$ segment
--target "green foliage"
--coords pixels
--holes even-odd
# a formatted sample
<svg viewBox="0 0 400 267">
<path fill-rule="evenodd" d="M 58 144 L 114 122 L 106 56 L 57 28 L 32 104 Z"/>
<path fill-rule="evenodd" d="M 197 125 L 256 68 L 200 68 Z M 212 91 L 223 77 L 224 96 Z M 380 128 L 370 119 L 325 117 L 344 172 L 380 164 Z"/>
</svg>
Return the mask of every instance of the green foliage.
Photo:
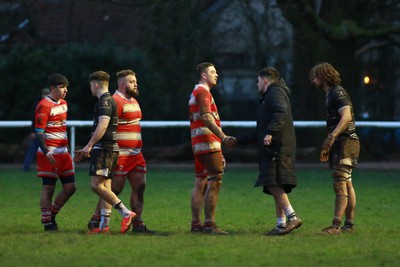
<svg viewBox="0 0 400 267">
<path fill-rule="evenodd" d="M 42 88 L 47 86 L 47 75 L 58 72 L 64 74 L 69 80 L 68 94 L 66 98 L 69 104 L 68 120 L 91 120 L 94 105 L 97 100 L 91 94 L 88 84 L 88 77 L 91 72 L 101 69 L 111 73 L 110 93 L 113 93 L 116 87 L 115 73 L 119 70 L 129 68 L 134 70 L 138 75 L 139 83 L 147 85 L 141 90 L 144 96 L 149 95 L 150 88 L 155 91 L 162 89 L 159 82 L 158 74 L 151 70 L 150 62 L 145 54 L 137 50 L 119 47 L 108 41 L 97 45 L 83 44 L 68 44 L 57 48 L 45 47 L 32 49 L 21 46 L 14 47 L 7 55 L 0 55 L 0 72 L 7 74 L 2 76 L 1 82 L 2 90 L 0 90 L 0 120 L 30 120 L 32 115 L 32 105 L 34 101 L 40 94 Z M 18 143 L 28 131 L 20 131 L 21 135 L 7 136 L 2 131 L 2 139 L 10 143 Z M 145 112 L 146 119 L 154 118 L 159 111 L 149 107 Z M 154 96 L 152 106 L 161 105 L 162 99 Z M 84 135 L 86 140 L 88 135 Z"/>
<path fill-rule="evenodd" d="M 33 49 L 20 46 L 14 48 L 6 55 L 1 55 L 0 70 L 3 73 L 7 73 L 2 80 L 2 89 L 0 93 L 0 120 L 11 120 L 30 119 L 31 115 L 27 111 L 26 107 L 30 107 L 35 97 L 39 95 L 42 88 L 47 86 L 47 75 L 58 72 L 66 75 L 70 82 L 67 100 L 70 104 L 69 119 L 90 119 L 92 114 L 92 110 L 95 99 L 92 99 L 88 84 L 88 76 L 91 72 L 101 69 L 110 73 L 113 78 L 110 90 L 114 89 L 116 85 L 114 73 L 123 68 L 129 68 L 133 69 L 139 73 L 145 72 L 149 72 L 149 64 L 146 56 L 137 50 L 121 48 L 106 42 L 98 45 L 80 44 L 70 44 L 56 48 L 50 47 L 37 48 Z M 151 87 L 156 82 L 149 82 Z"/>
<path fill-rule="evenodd" d="M 144 220 L 148 227 L 157 231 L 157 235 L 145 236 L 131 234 L 123 235 L 118 234 L 121 217 L 114 209 L 111 219 L 111 235 L 86 236 L 86 225 L 95 207 L 97 198 L 90 188 L 90 181 L 86 169 L 77 171 L 77 191 L 57 217 L 60 232 L 52 234 L 43 233 L 40 217 L 39 200 L 41 185 L 34 172 L 24 174 L 14 170 L 3 171 L 0 175 L 0 200 L 3 205 L 0 223 L 0 234 L 2 238 L 0 245 L 0 265 L 9 267 L 16 266 L 111 266 L 205 266 L 396 266 L 400 264 L 398 249 L 399 236 L 397 232 L 400 210 L 398 195 L 400 184 L 397 170 L 354 170 L 353 178 L 358 200 L 356 212 L 356 232 L 350 235 L 322 236 L 318 234 L 321 228 L 328 226 L 332 219 L 334 195 L 329 171 L 325 169 L 303 169 L 298 171 L 298 187 L 289 195 L 293 206 L 304 222 L 303 227 L 286 236 L 273 238 L 262 235 L 275 225 L 275 213 L 272 197 L 263 194 L 260 188 L 251 188 L 258 173 L 253 169 L 228 166 L 221 191 L 217 211 L 217 223 L 231 234 L 227 236 L 210 236 L 189 233 L 190 221 L 190 196 L 194 179 L 192 170 L 178 169 L 165 166 L 149 166 L 148 183 L 145 196 Z M 120 197 L 127 204 L 130 191 L 128 185 Z"/>
</svg>

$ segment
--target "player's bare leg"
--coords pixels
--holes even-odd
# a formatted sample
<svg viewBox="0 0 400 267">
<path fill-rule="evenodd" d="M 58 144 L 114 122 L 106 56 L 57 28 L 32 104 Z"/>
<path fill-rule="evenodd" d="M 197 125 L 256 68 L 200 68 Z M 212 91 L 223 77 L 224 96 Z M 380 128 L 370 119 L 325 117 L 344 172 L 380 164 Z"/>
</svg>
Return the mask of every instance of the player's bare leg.
<svg viewBox="0 0 400 267">
<path fill-rule="evenodd" d="M 335 202 L 334 217 L 331 226 L 322 229 L 322 232 L 326 234 L 341 234 L 341 224 L 344 213 L 348 204 L 348 193 L 347 182 L 351 175 L 351 171 L 349 172 L 350 167 L 342 165 L 334 166 L 332 175 L 333 179 L 333 187 L 335 194 Z"/>
<path fill-rule="evenodd" d="M 299 219 L 291 205 L 288 197 L 284 190 L 279 186 L 268 186 L 267 188 L 271 193 L 274 198 L 277 219 L 277 223 L 274 229 L 267 233 L 267 235 L 282 235 L 287 234 L 294 230 L 302 226 L 302 221 Z M 288 222 L 286 224 L 286 217 L 288 218 Z"/>
<path fill-rule="evenodd" d="M 346 183 L 348 195 L 348 200 L 345 212 L 346 219 L 343 227 L 341 228 L 342 232 L 344 232 L 349 233 L 354 231 L 354 218 L 356 202 L 356 194 L 350 178 Z"/>
<path fill-rule="evenodd" d="M 105 178 L 100 176 L 92 176 L 91 181 L 91 189 L 104 200 L 110 204 L 112 205 L 118 202 L 119 200 L 117 196 L 111 191 L 111 180 Z"/>
<path fill-rule="evenodd" d="M 217 226 L 215 222 L 215 214 L 218 201 L 218 197 L 221 185 L 222 185 L 222 175 L 219 177 L 212 177 L 208 178 L 207 184 L 207 188 L 206 190 L 204 203 L 205 219 L 204 229 L 203 232 L 209 234 L 213 234 L 224 235 L 229 233 L 224 231 Z"/>
<path fill-rule="evenodd" d="M 88 227 L 89 231 L 93 231 L 92 230 L 100 227 L 101 213 L 100 215 L 101 205 L 101 198 L 99 198 L 98 202 L 97 202 L 95 210 L 88 224 Z"/>
<path fill-rule="evenodd" d="M 138 233 L 154 234 L 156 232 L 147 228 L 147 227 L 143 222 L 142 216 L 144 205 L 144 194 L 146 186 L 146 175 L 144 172 L 132 171 L 128 173 L 127 178 L 131 186 L 131 194 L 130 201 L 131 209 L 137 214 L 132 224 L 132 231 Z"/>
<path fill-rule="evenodd" d="M 55 189 L 55 185 L 43 185 L 42 188 L 40 196 L 41 219 L 41 220 L 44 226 L 45 231 L 56 231 L 57 227 L 52 224 L 51 209 L 51 205 L 52 197 L 54 194 Z"/>
<path fill-rule="evenodd" d="M 132 222 L 132 220 L 136 215 L 135 213 L 128 210 L 122 202 L 116 195 L 111 189 L 111 180 L 105 178 L 101 176 L 91 176 L 91 187 L 94 192 L 103 200 L 114 207 L 123 216 L 123 220 L 121 224 L 121 233 L 125 233 L 129 228 Z"/>
<path fill-rule="evenodd" d="M 342 182 L 335 182 L 333 186 L 334 190 L 336 194 L 335 201 L 335 206 L 334 217 L 339 221 L 339 225 L 340 227 L 340 222 L 343 216 L 347 206 L 348 201 L 347 190 L 346 182 L 344 181 L 340 181 Z"/>
<path fill-rule="evenodd" d="M 55 218 L 61 209 L 73 194 L 75 193 L 76 189 L 76 184 L 73 182 L 69 183 L 66 183 L 62 184 L 62 190 L 58 193 L 53 202 L 51 205 L 51 212 L 52 220 L 53 224 L 55 224 L 57 229 L 57 224 Z"/>
<path fill-rule="evenodd" d="M 137 215 L 138 216 L 134 219 L 137 221 L 142 221 L 142 215 L 144 203 L 144 193 L 146 185 L 145 179 L 146 179 L 145 173 L 133 171 L 132 171 L 128 173 L 128 180 L 131 186 L 131 191 L 130 204 L 132 209 Z"/>
<path fill-rule="evenodd" d="M 354 220 L 354 214 L 356 203 L 356 196 L 354 188 L 351 181 L 347 181 L 348 199 L 348 201 L 347 206 L 345 211 L 346 219 L 353 220 Z"/>
<path fill-rule="evenodd" d="M 204 204 L 205 218 L 205 222 L 215 222 L 215 216 L 216 208 L 218 200 L 218 196 L 222 182 L 223 181 L 217 180 L 210 180 L 207 182 L 207 186 L 205 194 Z M 211 179 L 217 179 L 213 177 L 212 177 Z"/>
<path fill-rule="evenodd" d="M 194 232 L 202 232 L 203 228 L 203 226 L 201 222 L 201 214 L 203 209 L 205 192 L 206 192 L 207 180 L 202 178 L 195 178 L 194 187 L 193 191 L 192 192 L 191 202 L 192 220 L 191 231 Z"/>
</svg>

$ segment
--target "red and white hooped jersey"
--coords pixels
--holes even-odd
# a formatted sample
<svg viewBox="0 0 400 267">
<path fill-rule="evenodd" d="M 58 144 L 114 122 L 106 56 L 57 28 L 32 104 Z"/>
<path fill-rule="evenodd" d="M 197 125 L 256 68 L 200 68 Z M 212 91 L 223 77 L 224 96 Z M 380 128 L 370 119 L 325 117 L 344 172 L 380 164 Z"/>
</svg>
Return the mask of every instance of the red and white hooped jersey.
<svg viewBox="0 0 400 267">
<path fill-rule="evenodd" d="M 128 99 L 121 93 L 117 90 L 113 95 L 115 101 L 117 106 L 118 119 L 117 136 L 118 145 L 120 149 L 120 155 L 129 154 L 137 154 L 141 152 L 142 144 L 140 120 L 142 119 L 142 115 L 140 107 L 136 99 L 132 97 Z"/>
<path fill-rule="evenodd" d="M 35 129 L 43 129 L 44 133 L 44 138 L 45 142 L 48 147 L 68 147 L 68 142 L 67 129 L 66 124 L 68 107 L 67 103 L 64 99 L 60 99 L 56 102 L 47 96 L 38 103 L 35 112 Z"/>
<path fill-rule="evenodd" d="M 200 109 L 203 112 L 209 112 L 212 116 L 217 126 L 220 127 L 220 118 L 218 112 L 217 107 L 213 98 L 209 90 L 205 87 L 197 83 L 190 97 L 189 102 L 190 121 L 191 139 L 192 147 L 194 154 L 200 154 L 218 151 L 221 151 L 221 139 L 211 132 L 208 128 L 204 123 L 201 118 Z"/>
</svg>

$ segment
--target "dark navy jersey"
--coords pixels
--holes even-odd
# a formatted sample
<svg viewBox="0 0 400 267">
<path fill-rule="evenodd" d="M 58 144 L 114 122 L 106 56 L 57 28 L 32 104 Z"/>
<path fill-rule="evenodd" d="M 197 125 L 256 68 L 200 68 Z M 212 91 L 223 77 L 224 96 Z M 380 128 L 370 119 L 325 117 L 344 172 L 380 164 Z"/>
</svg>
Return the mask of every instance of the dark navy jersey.
<svg viewBox="0 0 400 267">
<path fill-rule="evenodd" d="M 99 148 L 106 149 L 112 151 L 117 151 L 119 150 L 117 142 L 117 138 L 116 134 L 118 122 L 117 110 L 115 102 L 109 92 L 102 94 L 95 106 L 93 118 L 94 120 L 92 131 L 93 134 L 99 122 L 99 118 L 102 116 L 106 116 L 110 117 L 109 124 L 103 136 L 99 141 L 99 142 L 94 145 L 93 149 L 97 149 Z"/>
<path fill-rule="evenodd" d="M 342 107 L 349 106 L 352 118 L 346 129 L 343 131 L 341 135 L 346 135 L 348 136 L 355 133 L 355 123 L 352 103 L 350 97 L 345 89 L 340 86 L 336 85 L 331 88 L 328 92 L 326 96 L 326 120 L 329 133 L 333 131 L 338 124 L 341 118 L 339 111 Z"/>
</svg>

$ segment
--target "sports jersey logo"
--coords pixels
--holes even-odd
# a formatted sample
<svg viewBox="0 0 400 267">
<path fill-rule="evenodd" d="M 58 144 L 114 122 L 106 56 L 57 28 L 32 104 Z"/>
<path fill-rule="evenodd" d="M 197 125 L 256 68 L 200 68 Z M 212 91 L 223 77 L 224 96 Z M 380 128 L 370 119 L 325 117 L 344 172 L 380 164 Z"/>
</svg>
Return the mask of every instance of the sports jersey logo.
<svg viewBox="0 0 400 267">
<path fill-rule="evenodd" d="M 50 115 L 51 116 L 55 116 L 61 114 L 66 113 L 68 109 L 66 105 L 64 104 L 57 106 L 51 108 Z"/>
<path fill-rule="evenodd" d="M 140 109 L 138 104 L 125 104 L 123 107 L 123 113 L 125 113 L 139 111 Z"/>
</svg>

